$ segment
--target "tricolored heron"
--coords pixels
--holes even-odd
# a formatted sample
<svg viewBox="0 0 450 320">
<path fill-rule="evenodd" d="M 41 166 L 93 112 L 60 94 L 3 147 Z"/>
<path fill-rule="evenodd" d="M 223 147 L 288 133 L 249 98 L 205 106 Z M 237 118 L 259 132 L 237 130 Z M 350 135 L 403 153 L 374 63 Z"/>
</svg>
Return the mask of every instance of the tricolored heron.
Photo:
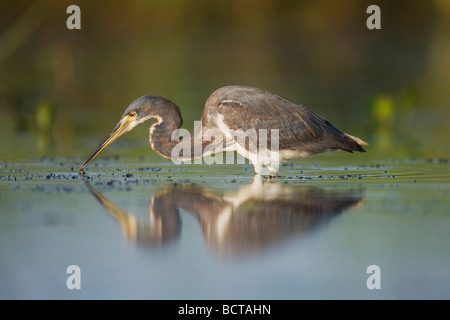
<svg viewBox="0 0 450 320">
<path fill-rule="evenodd" d="M 306 157 L 330 150 L 337 150 L 366 152 L 362 146 L 367 145 L 364 141 L 341 131 L 335 127 L 323 117 L 312 111 L 287 99 L 262 89 L 239 85 L 222 87 L 212 93 L 206 102 L 201 119 L 201 130 L 196 130 L 182 137 L 177 134 L 183 123 L 179 108 L 176 104 L 166 98 L 155 96 L 143 96 L 133 101 L 125 111 L 121 119 L 113 130 L 88 157 L 80 167 L 80 173 L 99 154 L 121 135 L 131 130 L 139 124 L 150 119 L 157 119 L 150 127 L 149 139 L 151 147 L 159 154 L 165 158 L 174 160 L 173 149 L 183 143 L 188 143 L 190 148 L 199 150 L 202 152 L 188 152 L 186 157 L 180 156 L 178 160 L 189 160 L 224 151 L 234 150 L 251 161 L 257 174 L 261 173 L 262 167 L 266 166 L 273 176 L 277 174 L 279 163 L 285 159 Z M 249 132 L 253 130 L 260 133 L 262 129 L 269 130 L 278 130 L 276 136 L 268 136 L 263 147 L 267 153 L 263 156 L 259 148 L 251 148 L 249 141 L 252 137 L 244 141 L 237 135 L 230 135 L 230 132 Z M 272 142 L 275 138 L 277 143 L 274 149 Z M 215 141 L 218 136 L 222 139 Z M 212 142 L 216 142 L 213 149 Z"/>
</svg>

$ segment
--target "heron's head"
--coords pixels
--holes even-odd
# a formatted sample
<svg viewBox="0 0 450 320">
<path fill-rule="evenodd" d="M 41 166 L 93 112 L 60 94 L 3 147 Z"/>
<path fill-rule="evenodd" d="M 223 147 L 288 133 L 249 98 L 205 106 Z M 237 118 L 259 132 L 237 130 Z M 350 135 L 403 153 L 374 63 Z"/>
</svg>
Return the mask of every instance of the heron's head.
<svg viewBox="0 0 450 320">
<path fill-rule="evenodd" d="M 175 104 L 165 98 L 152 96 L 142 96 L 131 103 L 123 114 L 120 120 L 111 132 L 98 146 L 88 157 L 83 163 L 80 168 L 80 172 L 96 157 L 114 141 L 123 134 L 132 130 L 133 128 L 149 119 L 156 119 L 160 122 L 162 122 L 163 117 L 167 111 L 168 107 L 174 106 L 178 109 Z"/>
</svg>

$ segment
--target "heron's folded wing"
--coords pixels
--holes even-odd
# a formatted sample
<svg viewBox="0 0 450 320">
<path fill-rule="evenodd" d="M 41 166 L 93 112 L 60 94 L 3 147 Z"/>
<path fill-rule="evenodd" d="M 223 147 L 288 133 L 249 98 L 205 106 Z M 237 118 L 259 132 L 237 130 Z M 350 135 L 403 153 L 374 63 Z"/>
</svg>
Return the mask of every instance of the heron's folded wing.
<svg viewBox="0 0 450 320">
<path fill-rule="evenodd" d="M 355 150 L 352 142 L 342 132 L 321 116 L 306 108 L 276 95 L 270 94 L 265 94 L 241 101 L 237 101 L 230 99 L 223 100 L 216 111 L 223 116 L 222 120 L 227 127 L 234 130 L 241 130 L 249 136 L 256 131 L 260 139 L 262 137 L 260 130 L 266 130 L 267 134 L 267 147 L 272 146 L 272 139 L 278 139 L 278 150 L 298 150 L 313 154 L 328 150 L 332 150 L 341 149 L 349 151 Z"/>
</svg>

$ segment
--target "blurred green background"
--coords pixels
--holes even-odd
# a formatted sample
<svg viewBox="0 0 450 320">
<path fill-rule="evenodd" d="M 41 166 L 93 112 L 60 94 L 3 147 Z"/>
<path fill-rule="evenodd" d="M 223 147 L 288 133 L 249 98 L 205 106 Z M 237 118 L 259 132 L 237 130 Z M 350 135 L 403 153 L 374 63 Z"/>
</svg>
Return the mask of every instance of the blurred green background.
<svg viewBox="0 0 450 320">
<path fill-rule="evenodd" d="M 62 1 L 58 0 L 30 1 L 1 1 L 0 11 L 0 160 L 12 162 L 44 156 L 84 158 L 115 125 L 125 108 L 137 97 L 148 94 L 164 96 L 181 107 L 186 129 L 192 129 L 194 120 L 199 120 L 204 103 L 211 92 L 224 85 L 243 84 L 262 88 L 277 93 L 320 113 L 338 127 L 369 142 L 368 156 L 376 158 L 445 158 L 449 157 L 450 73 L 450 0 L 420 1 L 278 1 L 272 0 L 238 1 Z M 128 155 L 151 153 L 148 143 L 148 124 L 116 142 L 131 145 L 125 150 Z M 381 30 L 370 30 L 366 27 L 367 7 L 376 3 L 381 9 Z M 77 4 L 81 10 L 81 30 L 70 30 L 66 28 L 67 6 Z"/>
</svg>

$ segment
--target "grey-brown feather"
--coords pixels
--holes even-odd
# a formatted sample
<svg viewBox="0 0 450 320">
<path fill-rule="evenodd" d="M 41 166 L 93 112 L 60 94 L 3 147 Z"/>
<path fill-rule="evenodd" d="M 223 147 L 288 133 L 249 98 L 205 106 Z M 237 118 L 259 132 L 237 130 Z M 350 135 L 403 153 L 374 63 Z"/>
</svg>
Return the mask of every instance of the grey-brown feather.
<svg viewBox="0 0 450 320">
<path fill-rule="evenodd" d="M 203 115 L 204 124 L 215 120 L 217 113 L 224 116 L 223 122 L 231 129 L 253 130 L 268 129 L 267 143 L 270 149 L 271 142 L 270 129 L 279 129 L 279 150 L 287 150 L 304 151 L 312 155 L 328 150 L 344 150 L 350 152 L 356 151 L 366 152 L 359 144 L 334 126 L 323 117 L 312 111 L 285 98 L 261 89 L 243 86 L 228 86 L 216 90 L 207 101 Z M 214 126 L 213 122 L 208 125 Z"/>
</svg>

